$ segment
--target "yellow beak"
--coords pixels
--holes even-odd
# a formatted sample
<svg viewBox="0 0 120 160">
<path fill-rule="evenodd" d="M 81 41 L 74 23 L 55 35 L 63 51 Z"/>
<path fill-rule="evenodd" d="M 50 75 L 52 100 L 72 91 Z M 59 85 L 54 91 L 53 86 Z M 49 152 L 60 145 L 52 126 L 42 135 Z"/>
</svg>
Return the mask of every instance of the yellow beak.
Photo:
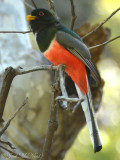
<svg viewBox="0 0 120 160">
<path fill-rule="evenodd" d="M 26 17 L 27 22 L 28 21 L 35 20 L 37 17 L 36 16 L 28 15 Z"/>
</svg>

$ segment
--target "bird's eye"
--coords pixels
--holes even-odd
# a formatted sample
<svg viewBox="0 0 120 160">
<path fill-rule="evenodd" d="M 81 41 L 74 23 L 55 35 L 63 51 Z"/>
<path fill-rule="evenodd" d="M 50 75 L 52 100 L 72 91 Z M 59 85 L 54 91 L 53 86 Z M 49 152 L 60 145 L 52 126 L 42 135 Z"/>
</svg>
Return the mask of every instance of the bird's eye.
<svg viewBox="0 0 120 160">
<path fill-rule="evenodd" d="M 39 14 L 39 16 L 44 16 L 44 12 L 40 11 Z"/>
</svg>

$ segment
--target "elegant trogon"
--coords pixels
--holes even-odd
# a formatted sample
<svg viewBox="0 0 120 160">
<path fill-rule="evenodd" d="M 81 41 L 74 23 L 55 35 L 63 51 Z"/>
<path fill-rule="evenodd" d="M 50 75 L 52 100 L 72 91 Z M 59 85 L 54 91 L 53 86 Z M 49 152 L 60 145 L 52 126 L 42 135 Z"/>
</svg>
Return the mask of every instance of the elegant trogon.
<svg viewBox="0 0 120 160">
<path fill-rule="evenodd" d="M 95 117 L 93 104 L 92 101 L 92 97 L 90 89 L 90 83 L 91 75 L 99 84 L 100 80 L 100 77 L 98 72 L 96 68 L 92 62 L 90 53 L 88 49 L 81 39 L 80 36 L 63 25 L 52 15 L 52 13 L 45 9 L 34 9 L 31 14 L 26 17 L 28 22 L 29 21 L 30 21 L 30 25 L 32 30 L 35 35 L 36 33 L 36 38 L 39 48 L 46 58 L 56 66 L 62 64 L 65 66 L 65 71 L 71 78 L 74 82 L 80 94 L 79 93 L 81 100 L 83 97 L 84 101 L 81 104 L 84 112 L 87 123 L 95 152 L 99 152 L 102 148 L 102 144 L 96 119 Z"/>
</svg>

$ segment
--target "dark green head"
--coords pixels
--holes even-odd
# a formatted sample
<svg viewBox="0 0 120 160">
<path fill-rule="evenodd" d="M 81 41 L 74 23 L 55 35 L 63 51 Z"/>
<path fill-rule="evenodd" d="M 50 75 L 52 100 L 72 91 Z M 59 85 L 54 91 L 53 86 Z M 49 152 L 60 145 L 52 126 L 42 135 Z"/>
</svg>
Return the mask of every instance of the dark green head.
<svg viewBox="0 0 120 160">
<path fill-rule="evenodd" d="M 52 13 L 45 9 L 36 9 L 32 11 L 31 15 L 29 15 L 26 17 L 28 22 L 29 21 L 30 21 L 30 25 L 33 32 L 34 33 L 38 32 L 42 30 L 48 26 L 52 24 L 54 24 L 58 23 L 58 21 L 52 14 Z"/>
</svg>

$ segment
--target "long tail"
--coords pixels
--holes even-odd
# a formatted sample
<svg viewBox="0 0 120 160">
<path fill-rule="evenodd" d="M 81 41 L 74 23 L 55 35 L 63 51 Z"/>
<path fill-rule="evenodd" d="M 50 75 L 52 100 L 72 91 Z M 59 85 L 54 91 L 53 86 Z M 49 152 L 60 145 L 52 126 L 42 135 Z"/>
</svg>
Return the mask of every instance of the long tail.
<svg viewBox="0 0 120 160">
<path fill-rule="evenodd" d="M 97 121 L 95 115 L 93 106 L 91 93 L 89 85 L 89 82 L 88 85 L 88 93 L 84 95 L 83 94 L 80 90 L 78 86 L 76 84 L 76 88 L 78 93 L 79 98 L 83 98 L 85 100 L 81 103 L 82 107 L 82 108 L 84 112 L 87 124 L 89 131 L 92 141 L 94 149 L 94 152 L 99 152 L 102 148 L 102 141 L 100 135 L 99 129 L 98 128 Z"/>
</svg>

